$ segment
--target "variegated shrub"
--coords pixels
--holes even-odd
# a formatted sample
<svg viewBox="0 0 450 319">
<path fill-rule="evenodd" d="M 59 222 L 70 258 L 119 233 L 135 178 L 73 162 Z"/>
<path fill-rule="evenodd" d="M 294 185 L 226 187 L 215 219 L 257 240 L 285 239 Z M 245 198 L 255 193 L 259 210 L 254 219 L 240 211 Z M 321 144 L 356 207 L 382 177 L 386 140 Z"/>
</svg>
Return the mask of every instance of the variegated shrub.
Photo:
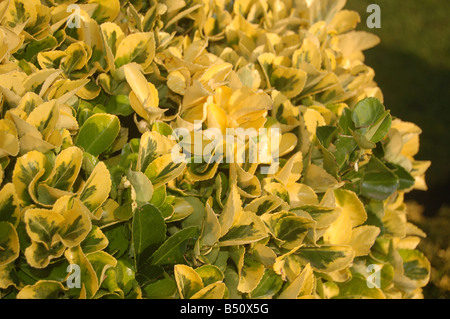
<svg viewBox="0 0 450 319">
<path fill-rule="evenodd" d="M 383 95 L 374 80 L 374 70 L 364 64 L 363 51 L 379 43 L 378 37 L 354 29 L 360 21 L 358 13 L 344 9 L 345 0 L 168 0 L 160 1 L 94 0 L 4 0 L 0 4 L 0 298 L 419 298 L 429 278 L 430 263 L 416 247 L 425 233 L 409 222 L 403 194 L 413 189 L 426 190 L 424 175 L 430 162 L 414 160 L 419 148 L 420 127 L 393 117 L 382 103 Z M 270 140 L 279 157 L 278 170 L 261 170 L 275 164 L 252 154 L 255 147 L 264 147 L 265 137 L 217 142 L 216 137 L 202 134 L 209 129 L 224 134 L 229 130 L 279 130 L 279 139 Z M 224 150 L 238 150 L 231 159 L 224 161 Z M 175 133 L 182 130 L 194 139 L 184 139 Z"/>
</svg>

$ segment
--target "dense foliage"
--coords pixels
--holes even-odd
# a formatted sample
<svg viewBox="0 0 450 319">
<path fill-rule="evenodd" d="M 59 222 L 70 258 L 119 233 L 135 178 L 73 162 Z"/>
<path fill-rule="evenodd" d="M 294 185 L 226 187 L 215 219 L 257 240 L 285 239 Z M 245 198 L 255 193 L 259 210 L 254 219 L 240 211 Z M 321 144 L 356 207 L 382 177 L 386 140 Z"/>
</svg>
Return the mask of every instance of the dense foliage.
<svg viewBox="0 0 450 319">
<path fill-rule="evenodd" d="M 426 189 L 424 174 L 430 163 L 413 159 L 419 148 L 420 127 L 393 117 L 382 103 L 383 95 L 374 81 L 374 70 L 365 64 L 362 51 L 379 43 L 377 36 L 354 30 L 360 19 L 356 12 L 344 10 L 345 0 L 167 0 L 163 1 L 115 0 L 64 1 L 60 0 L 12 0 L 0 2 L 0 184 L 0 296 L 6 298 L 421 298 L 423 286 L 429 281 L 430 264 L 416 247 L 425 233 L 407 221 L 403 195 L 412 189 Z M 275 163 L 251 155 L 253 149 L 267 142 L 263 135 L 218 143 L 216 138 L 201 133 L 211 129 L 224 133 L 229 129 L 278 129 L 281 135 L 275 146 L 280 166 L 278 170 L 260 170 Z M 221 161 L 227 149 L 239 150 L 232 161 Z M 372 275 L 379 275 L 379 287 L 367 285 Z M 184 129 L 193 140 L 174 134 Z M 72 277 L 73 264 L 79 267 L 79 277 Z"/>
</svg>

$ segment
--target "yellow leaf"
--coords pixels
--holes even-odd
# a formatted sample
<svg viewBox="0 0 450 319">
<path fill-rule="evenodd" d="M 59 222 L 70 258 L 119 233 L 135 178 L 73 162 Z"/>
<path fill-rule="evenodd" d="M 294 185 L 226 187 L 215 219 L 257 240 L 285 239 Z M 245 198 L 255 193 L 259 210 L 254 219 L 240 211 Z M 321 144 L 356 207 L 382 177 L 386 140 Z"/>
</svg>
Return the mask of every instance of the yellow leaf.
<svg viewBox="0 0 450 319">
<path fill-rule="evenodd" d="M 326 192 L 330 188 L 337 188 L 344 184 L 342 182 L 338 182 L 334 177 L 329 174 L 321 167 L 314 164 L 312 164 L 306 169 L 305 180 L 305 184 L 311 187 L 315 192 L 320 193 Z"/>
<path fill-rule="evenodd" d="M 79 198 L 88 209 L 93 213 L 105 202 L 109 195 L 112 183 L 109 171 L 106 166 L 103 162 L 99 162 L 95 167 L 85 184 L 82 191 L 80 193 Z"/>
<path fill-rule="evenodd" d="M 312 205 L 317 206 L 319 203 L 318 198 L 316 194 L 312 188 L 304 184 L 297 183 L 293 183 L 287 187 L 289 193 L 290 203 L 291 208 L 303 206 L 307 206 Z"/>
<path fill-rule="evenodd" d="M 119 0 L 89 0 L 88 3 L 92 4 L 96 4 L 98 5 L 93 13 L 92 17 L 97 21 L 100 23 L 102 22 L 109 21 L 113 21 L 118 15 L 120 11 L 120 4 Z"/>
<path fill-rule="evenodd" d="M 282 168 L 278 172 L 275 176 L 276 179 L 286 186 L 290 185 L 296 182 L 301 176 L 303 168 L 303 157 L 301 152 L 298 152 L 293 155 L 290 158 Z"/>
<path fill-rule="evenodd" d="M 355 193 L 351 191 L 342 189 L 335 189 L 334 192 L 335 197 L 337 206 L 341 207 L 344 214 L 348 215 L 351 223 L 351 227 L 355 227 L 360 225 L 364 223 L 367 218 L 367 214 L 365 210 L 364 205 Z"/>
<path fill-rule="evenodd" d="M 191 299 L 222 299 L 226 290 L 226 286 L 225 283 L 213 283 L 209 285 L 200 290 L 191 297 Z"/>
<path fill-rule="evenodd" d="M 231 185 L 231 187 L 228 198 L 222 211 L 219 217 L 219 222 L 221 226 L 221 237 L 225 235 L 228 231 L 234 222 L 237 220 L 241 213 L 242 208 L 242 204 L 236 185 Z"/>
<path fill-rule="evenodd" d="M 19 144 L 18 133 L 15 126 L 13 122 L 5 119 L 0 119 L 0 157 L 11 156 L 16 156 L 19 151 Z"/>
<path fill-rule="evenodd" d="M 278 297 L 278 299 L 297 299 L 298 297 L 307 296 L 312 294 L 315 283 L 315 279 L 313 273 L 313 271 L 309 263 L 303 268 L 301 273 L 286 287 Z"/>
<path fill-rule="evenodd" d="M 377 226 L 365 225 L 353 229 L 351 238 L 349 243 L 355 251 L 355 257 L 367 255 L 368 254 L 376 239 L 380 232 L 380 230 Z"/>
</svg>

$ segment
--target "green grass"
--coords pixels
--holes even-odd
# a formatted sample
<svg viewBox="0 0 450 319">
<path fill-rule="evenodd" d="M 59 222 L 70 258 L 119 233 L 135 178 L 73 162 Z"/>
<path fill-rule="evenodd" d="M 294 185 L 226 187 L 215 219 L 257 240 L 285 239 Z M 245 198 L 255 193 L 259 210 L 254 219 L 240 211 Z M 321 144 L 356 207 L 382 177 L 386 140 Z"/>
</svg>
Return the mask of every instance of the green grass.
<svg viewBox="0 0 450 319">
<path fill-rule="evenodd" d="M 424 289 L 424 298 L 450 298 L 450 250 L 449 246 L 450 208 L 448 194 L 450 187 L 450 66 L 450 21 L 448 17 L 450 10 L 450 1 L 434 0 L 348 0 L 346 8 L 358 11 L 361 17 L 361 23 L 358 29 L 371 32 L 379 36 L 381 41 L 380 45 L 365 52 L 366 64 L 374 68 L 376 75 L 375 79 L 384 94 L 384 104 L 391 110 L 392 114 L 406 121 L 414 122 L 422 128 L 420 153 L 415 157 L 420 160 L 432 160 L 432 167 L 428 170 L 426 178 L 429 188 L 427 192 L 414 191 L 407 196 L 408 201 L 418 201 L 426 213 L 413 213 L 414 222 L 429 235 L 419 246 L 431 262 L 432 270 L 430 283 Z M 365 22 L 370 14 L 366 12 L 368 4 L 379 4 L 381 11 L 381 29 L 368 29 Z"/>
<path fill-rule="evenodd" d="M 361 17 L 361 29 L 377 34 L 382 40 L 381 47 L 392 48 L 403 53 L 411 53 L 420 59 L 425 60 L 431 67 L 450 69 L 450 41 L 450 22 L 447 17 L 450 11 L 450 2 L 439 0 L 410 0 L 406 1 L 400 0 L 347 0 L 346 8 L 358 11 Z M 378 4 L 381 9 L 381 29 L 370 29 L 365 26 L 366 20 L 369 15 L 366 11 L 369 4 Z"/>
<path fill-rule="evenodd" d="M 396 0 L 348 0 L 346 8 L 358 11 L 361 17 L 361 23 L 359 29 L 371 32 L 379 36 L 381 40 L 380 45 L 365 52 L 366 56 L 366 64 L 374 68 L 376 75 L 375 80 L 383 91 L 386 107 L 391 109 L 393 115 L 399 117 L 403 120 L 414 122 L 422 128 L 420 152 L 416 158 L 422 160 L 432 160 L 432 165 L 427 174 L 427 181 L 430 188 L 430 192 L 437 200 L 449 203 L 446 194 L 442 194 L 442 188 L 448 188 L 450 183 L 450 167 L 448 163 L 450 159 L 450 104 L 450 50 L 450 22 L 447 17 L 450 12 L 450 1 L 432 0 L 410 0 L 406 1 Z M 367 29 L 366 20 L 370 13 L 366 12 L 367 6 L 373 2 L 381 6 L 381 29 Z M 434 211 L 426 214 L 436 214 L 441 205 L 432 205 Z M 424 200 L 431 202 L 431 197 L 427 196 Z"/>
</svg>

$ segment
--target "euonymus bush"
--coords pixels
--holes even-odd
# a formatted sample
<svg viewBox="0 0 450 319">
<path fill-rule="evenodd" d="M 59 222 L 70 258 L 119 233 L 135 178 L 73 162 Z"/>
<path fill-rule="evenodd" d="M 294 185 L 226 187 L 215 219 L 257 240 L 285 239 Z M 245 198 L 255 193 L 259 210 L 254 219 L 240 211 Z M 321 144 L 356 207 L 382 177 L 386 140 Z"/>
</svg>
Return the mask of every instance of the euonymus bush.
<svg viewBox="0 0 450 319">
<path fill-rule="evenodd" d="M 344 10 L 345 0 L 167 0 L 163 1 L 119 0 L 8 0 L 0 3 L 0 185 L 0 297 L 7 298 L 422 298 L 421 288 L 428 283 L 430 263 L 416 248 L 424 232 L 407 221 L 403 195 L 413 189 L 426 189 L 424 174 L 430 163 L 413 159 L 418 151 L 420 128 L 392 116 L 382 103 L 382 94 L 374 80 L 374 70 L 365 64 L 362 51 L 379 43 L 377 36 L 353 30 L 361 20 L 356 12 Z M 267 135 L 215 143 L 217 138 L 201 134 L 209 128 L 224 133 L 229 129 L 276 129 L 282 135 L 270 142 L 278 155 L 278 169 L 263 171 L 274 162 L 241 160 L 250 157 L 255 146 L 267 147 Z M 220 161 L 224 149 L 239 150 L 230 161 Z M 184 130 L 183 138 L 175 132 Z"/>
</svg>

